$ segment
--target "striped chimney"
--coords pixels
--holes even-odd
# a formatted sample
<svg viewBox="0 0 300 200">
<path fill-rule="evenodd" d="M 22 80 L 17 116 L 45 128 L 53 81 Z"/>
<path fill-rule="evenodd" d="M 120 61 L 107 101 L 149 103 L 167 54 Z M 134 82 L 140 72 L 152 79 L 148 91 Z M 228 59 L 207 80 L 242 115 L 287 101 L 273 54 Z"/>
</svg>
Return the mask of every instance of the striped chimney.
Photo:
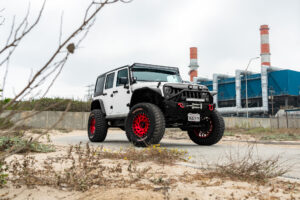
<svg viewBox="0 0 300 200">
<path fill-rule="evenodd" d="M 269 29 L 268 25 L 261 25 L 260 27 L 261 45 L 261 65 L 270 66 L 270 53 L 269 36 Z"/>
<path fill-rule="evenodd" d="M 190 77 L 190 81 L 193 82 L 194 78 L 198 76 L 197 73 L 198 73 L 197 71 L 199 67 L 197 57 L 197 48 L 195 47 L 191 47 L 190 50 L 190 63 L 189 67 L 190 69 L 189 73 Z"/>
</svg>

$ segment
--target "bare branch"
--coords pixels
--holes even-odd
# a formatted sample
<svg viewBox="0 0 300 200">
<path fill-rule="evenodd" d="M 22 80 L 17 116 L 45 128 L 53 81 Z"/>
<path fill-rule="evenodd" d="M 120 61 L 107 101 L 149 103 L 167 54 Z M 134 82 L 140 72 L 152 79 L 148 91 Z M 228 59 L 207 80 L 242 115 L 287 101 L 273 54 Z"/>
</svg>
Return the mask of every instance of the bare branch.
<svg viewBox="0 0 300 200">
<path fill-rule="evenodd" d="M 25 24 L 25 28 L 22 33 L 18 36 L 19 35 L 15 34 L 13 41 L 10 42 L 4 47 L 0 50 L 0 55 L 8 49 L 12 47 L 17 46 L 22 39 L 37 25 L 41 17 L 45 6 L 46 0 L 45 0 L 43 4 L 41 9 L 40 10 L 39 14 L 34 23 L 28 28 L 27 27 L 27 14 L 26 16 L 19 26 L 15 32 L 16 33 L 18 32 L 21 27 Z"/>
<path fill-rule="evenodd" d="M 60 26 L 59 39 L 59 45 L 61 45 L 62 32 L 63 24 L 63 17 L 64 13 L 63 11 L 61 15 Z"/>
<path fill-rule="evenodd" d="M 40 68 L 41 69 L 37 72 L 36 73 L 28 84 L 24 87 L 22 91 L 17 94 L 11 101 L 1 108 L 0 112 L 6 108 L 11 105 L 28 90 L 31 86 L 36 80 L 49 66 L 54 60 L 57 56 L 61 50 L 67 43 L 81 32 L 86 28 L 90 21 L 92 21 L 98 12 L 106 5 L 109 0 L 105 0 L 105 2 L 100 5 L 90 16 L 88 16 L 86 20 L 72 33 L 67 38 L 57 49 L 47 62 L 46 62 L 44 66 Z M 90 3 L 93 4 L 94 4 L 94 2 Z M 114 1 L 117 2 L 117 0 Z"/>
<path fill-rule="evenodd" d="M 1 14 L 0 17 L 0 26 L 4 24 L 5 20 L 5 16 L 4 18 Z M 2 8 L 1 10 L 0 8 L 0 13 L 4 11 L 5 9 L 6 8 Z"/>
<path fill-rule="evenodd" d="M 59 119 L 50 127 L 45 130 L 44 133 L 41 134 L 37 137 L 34 140 L 30 139 L 29 144 L 34 141 L 38 141 L 41 137 L 47 134 L 50 130 L 54 129 L 63 118 L 68 110 L 70 109 L 71 103 L 72 102 L 69 102 L 65 110 L 61 115 Z M 13 147 L 8 150 L 10 151 L 6 151 L 0 154 L 0 160 L 2 160 L 10 156 L 23 150 L 27 146 L 21 146 L 16 148 L 15 149 L 13 145 Z M 31 115 L 30 117 L 32 117 Z"/>
<path fill-rule="evenodd" d="M 128 3 L 133 0 L 126 1 L 124 0 L 105 0 L 103 3 L 92 0 L 85 12 L 83 21 L 66 39 L 62 40 L 63 18 L 63 12 L 61 16 L 59 39 L 59 43 L 57 48 L 45 63 L 45 64 L 40 67 L 37 72 L 31 74 L 28 82 L 22 90 L 16 94 L 14 98 L 0 108 L 0 113 L 3 113 L 4 110 L 11 107 L 15 108 L 19 103 L 19 101 L 28 96 L 33 94 L 51 76 L 52 80 L 42 95 L 43 98 L 47 94 L 62 71 L 69 57 L 79 46 L 88 34 L 90 29 L 94 24 L 96 19 L 96 15 L 102 10 L 105 5 L 119 2 Z M 29 6 L 26 15 L 20 24 L 19 24 L 15 30 L 15 16 L 13 19 L 10 32 L 5 46 L 0 51 L 0 55 L 7 54 L 4 58 L 0 65 L 7 64 L 4 79 L 4 83 L 6 78 L 10 59 L 12 54 L 19 44 L 22 39 L 38 24 L 42 15 L 46 0 L 44 2 L 37 17 L 33 24 L 29 25 L 28 20 L 30 5 Z M 37 104 L 36 104 L 31 114 L 23 118 L 19 121 L 10 129 L 6 131 L 8 133 L 19 124 L 25 120 L 37 114 L 42 111 L 35 111 Z M 0 160 L 14 153 L 17 153 L 25 147 L 21 147 L 20 149 L 11 148 L 9 152 L 0 155 Z M 49 130 L 54 128 L 61 120 L 70 107 L 71 103 L 69 103 L 65 111 L 53 126 L 47 129 L 43 135 L 47 133 Z M 19 112 L 18 110 L 10 112 L 5 120 L 10 120 L 15 113 Z M 55 107 L 55 103 L 48 107 Z M 67 47 L 67 51 L 63 49 Z M 41 89 L 38 93 L 42 93 Z M 78 34 L 81 37 L 77 38 Z"/>
<path fill-rule="evenodd" d="M 4 92 L 5 88 L 6 80 L 8 74 L 9 64 L 9 59 L 6 64 L 5 72 L 4 75 L 3 79 L 2 88 L 1 87 L 2 91 L 2 96 L 4 99 Z"/>
</svg>

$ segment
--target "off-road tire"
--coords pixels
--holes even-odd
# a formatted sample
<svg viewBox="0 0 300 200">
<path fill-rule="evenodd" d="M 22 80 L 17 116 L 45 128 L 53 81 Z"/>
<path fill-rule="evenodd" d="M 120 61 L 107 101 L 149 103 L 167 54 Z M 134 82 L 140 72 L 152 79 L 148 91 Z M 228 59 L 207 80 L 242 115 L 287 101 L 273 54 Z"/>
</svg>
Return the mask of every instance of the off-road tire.
<svg viewBox="0 0 300 200">
<path fill-rule="evenodd" d="M 108 127 L 107 126 L 107 122 L 104 115 L 101 111 L 100 109 L 96 109 L 92 110 L 89 116 L 88 125 L 88 137 L 91 142 L 103 142 L 105 139 L 107 135 L 107 131 Z M 94 123 L 94 129 L 92 129 L 93 124 L 93 120 L 95 120 Z"/>
<path fill-rule="evenodd" d="M 126 133 L 128 140 L 134 144 L 136 146 L 141 147 L 145 147 L 152 144 L 158 144 L 163 137 L 165 130 L 165 119 L 163 114 L 159 107 L 153 104 L 149 103 L 139 103 L 131 108 L 126 120 Z M 144 134 L 142 136 L 138 136 L 136 127 L 138 121 L 140 116 L 144 117 L 145 121 L 146 123 L 148 119 L 149 124 L 144 125 L 148 127 L 147 131 L 144 131 Z M 141 129 L 137 129 L 139 130 L 144 130 L 144 129 L 141 124 Z"/>
<path fill-rule="evenodd" d="M 224 133 L 225 126 L 223 117 L 220 114 L 217 110 L 214 110 L 209 117 L 211 121 L 212 125 L 211 130 L 208 135 L 204 137 L 200 137 L 195 128 L 188 129 L 188 134 L 191 140 L 195 143 L 199 145 L 211 145 L 215 144 L 220 141 Z"/>
</svg>

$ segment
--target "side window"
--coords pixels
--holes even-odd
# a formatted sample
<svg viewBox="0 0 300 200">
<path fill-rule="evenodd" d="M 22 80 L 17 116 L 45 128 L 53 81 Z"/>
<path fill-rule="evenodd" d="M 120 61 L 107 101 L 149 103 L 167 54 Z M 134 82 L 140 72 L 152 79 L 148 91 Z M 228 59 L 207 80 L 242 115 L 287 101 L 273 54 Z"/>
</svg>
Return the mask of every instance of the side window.
<svg viewBox="0 0 300 200">
<path fill-rule="evenodd" d="M 127 69 L 123 69 L 119 71 L 118 70 L 117 81 L 116 86 L 117 86 L 124 85 L 120 83 L 120 79 L 121 77 L 125 77 L 128 78 L 128 69 L 126 68 Z M 127 82 L 128 84 L 128 81 Z"/>
<path fill-rule="evenodd" d="M 98 96 L 102 94 L 103 94 L 103 90 L 104 84 L 105 76 L 101 76 L 103 77 L 99 77 L 97 80 L 94 93 L 94 96 Z"/>
<path fill-rule="evenodd" d="M 109 89 L 113 87 L 114 77 L 115 73 L 110 73 L 112 74 L 108 74 L 106 77 L 105 89 Z"/>
</svg>

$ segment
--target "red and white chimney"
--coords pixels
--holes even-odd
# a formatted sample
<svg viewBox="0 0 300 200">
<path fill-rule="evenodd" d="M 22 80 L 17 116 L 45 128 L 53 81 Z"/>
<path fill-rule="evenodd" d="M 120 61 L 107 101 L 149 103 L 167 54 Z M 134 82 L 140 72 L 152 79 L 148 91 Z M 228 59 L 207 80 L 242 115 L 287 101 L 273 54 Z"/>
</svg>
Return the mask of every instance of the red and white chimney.
<svg viewBox="0 0 300 200">
<path fill-rule="evenodd" d="M 269 36 L 269 29 L 268 25 L 261 25 L 260 27 L 261 45 L 261 65 L 268 66 L 272 65 L 271 64 L 270 59 L 270 53 Z"/>
<path fill-rule="evenodd" d="M 190 81 L 192 82 L 194 81 L 194 77 L 197 77 L 198 75 L 198 68 L 199 68 L 197 56 L 197 48 L 195 47 L 191 47 L 190 50 L 190 63 L 189 67 L 190 69 L 189 73 L 190 77 Z"/>
</svg>

